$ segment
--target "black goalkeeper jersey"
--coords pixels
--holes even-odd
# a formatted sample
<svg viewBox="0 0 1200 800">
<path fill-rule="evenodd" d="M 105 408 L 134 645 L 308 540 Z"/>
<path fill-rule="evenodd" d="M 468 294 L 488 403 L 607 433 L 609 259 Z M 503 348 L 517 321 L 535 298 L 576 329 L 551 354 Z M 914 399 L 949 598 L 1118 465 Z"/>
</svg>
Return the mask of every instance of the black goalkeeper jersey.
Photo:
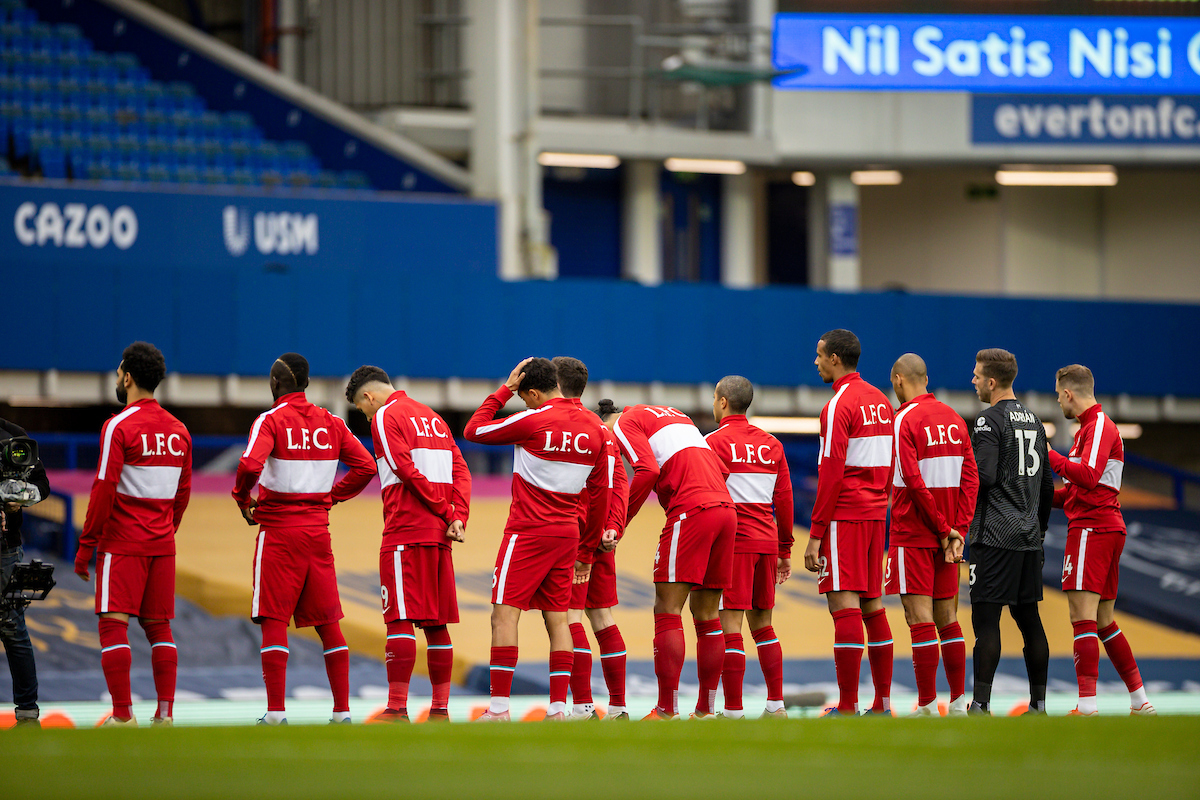
<svg viewBox="0 0 1200 800">
<path fill-rule="evenodd" d="M 969 543 L 1017 551 L 1041 549 L 1053 501 L 1053 483 L 1047 456 L 1047 439 L 1044 427 L 1038 417 L 1014 399 L 1006 399 L 982 411 L 975 420 L 971 436 L 980 481 L 977 505 L 970 529 Z"/>
</svg>

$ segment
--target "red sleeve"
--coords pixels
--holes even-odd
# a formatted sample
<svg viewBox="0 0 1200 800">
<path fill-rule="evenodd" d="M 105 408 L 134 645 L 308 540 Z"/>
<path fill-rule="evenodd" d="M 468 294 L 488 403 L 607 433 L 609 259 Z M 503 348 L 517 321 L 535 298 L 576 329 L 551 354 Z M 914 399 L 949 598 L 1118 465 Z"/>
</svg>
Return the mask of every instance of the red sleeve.
<svg viewBox="0 0 1200 800">
<path fill-rule="evenodd" d="M 960 478 L 960 488 L 957 502 L 958 518 L 955 529 L 965 536 L 970 527 L 978 498 L 979 478 L 977 466 L 969 440 L 965 440 L 962 448 L 963 456 L 963 463 Z"/>
<path fill-rule="evenodd" d="M 1052 502 L 1052 507 L 1057 508 L 1064 508 L 1068 495 L 1068 488 L 1064 486 L 1055 489 Z"/>
<path fill-rule="evenodd" d="M 914 507 L 929 529 L 933 530 L 941 537 L 949 532 L 951 526 L 937 507 L 936 501 L 924 482 L 919 466 L 916 440 L 912 437 L 912 425 L 904 425 L 902 420 L 901 428 L 895 435 L 895 439 L 897 452 L 895 456 L 898 461 L 901 474 L 912 499 Z"/>
<path fill-rule="evenodd" d="M 611 447 L 609 455 L 612 473 L 612 494 L 610 500 L 608 519 L 606 523 L 606 530 L 615 530 L 619 541 L 625 530 L 628 499 L 628 488 L 629 484 L 620 450 L 614 441 Z"/>
<path fill-rule="evenodd" d="M 617 438 L 621 451 L 630 462 L 634 470 L 633 478 L 629 485 L 629 496 L 626 517 L 626 524 L 634 518 L 646 500 L 657 481 L 660 470 L 646 437 L 637 423 L 626 415 L 622 415 L 614 424 L 613 431 Z"/>
<path fill-rule="evenodd" d="M 506 444 L 517 444 L 528 438 L 538 424 L 536 420 L 536 410 L 530 410 L 509 416 L 500 420 L 495 420 L 495 415 L 515 395 L 504 385 L 487 397 L 470 419 L 464 431 L 464 437 L 469 441 L 485 444 L 501 445 Z"/>
<path fill-rule="evenodd" d="M 459 520 L 465 526 L 468 522 L 471 493 L 471 485 L 472 479 L 467 465 L 456 443 L 452 441 L 453 463 L 453 480 L 452 501 L 453 507 L 450 514 L 450 521 Z"/>
<path fill-rule="evenodd" d="M 174 503 L 173 518 L 174 529 L 178 530 L 184 513 L 190 501 L 192 466 L 192 446 L 190 434 L 186 437 L 188 445 L 181 471 L 177 492 Z"/>
<path fill-rule="evenodd" d="M 1048 457 L 1055 472 L 1083 489 L 1092 490 L 1098 485 L 1107 465 L 1114 440 L 1118 435 L 1115 426 L 1101 426 L 1098 419 L 1085 430 L 1081 430 L 1076 452 L 1082 457 L 1080 463 L 1074 463 L 1052 449 L 1048 449 Z M 1100 437 L 1097 448 L 1095 441 L 1096 436 Z"/>
<path fill-rule="evenodd" d="M 372 428 L 373 437 L 377 444 L 377 449 L 391 469 L 422 503 L 449 525 L 451 501 L 443 489 L 429 481 L 416 467 L 411 455 L 412 445 L 408 438 L 409 431 L 401 417 L 381 410 L 374 417 Z"/>
<path fill-rule="evenodd" d="M 95 548 L 105 523 L 111 514 L 115 499 L 116 489 L 124 462 L 124 434 L 119 426 L 113 428 L 114 418 L 105 423 L 101 432 L 101 450 L 97 473 L 92 488 L 86 513 L 84 525 L 79 538 L 80 547 Z"/>
<path fill-rule="evenodd" d="M 850 425 L 850 413 L 842 413 L 850 406 L 846 405 L 835 408 L 834 419 L 827 419 L 818 465 L 818 480 L 817 495 L 814 505 L 810 534 L 813 539 L 822 539 L 831 521 L 840 493 L 845 470 L 845 463 L 848 445 Z"/>
<path fill-rule="evenodd" d="M 331 498 L 334 503 L 344 502 L 358 495 L 368 484 L 376 473 L 376 466 L 368 451 L 349 429 L 344 420 L 335 416 L 341 428 L 341 444 L 339 452 L 339 460 L 350 468 L 348 474 L 332 488 Z"/>
<path fill-rule="evenodd" d="M 586 515 L 576 559 L 584 563 L 593 563 L 604 532 L 604 525 L 607 520 L 612 494 L 608 471 L 609 467 L 607 448 L 601 448 L 597 460 L 589 477 L 585 490 L 586 504 Z"/>
<path fill-rule="evenodd" d="M 778 557 L 790 559 L 794 540 L 793 526 L 794 522 L 794 500 L 789 467 L 781 444 L 778 448 L 779 456 L 779 467 L 773 497 L 773 503 L 779 541 L 779 548 Z"/>
<path fill-rule="evenodd" d="M 272 416 L 269 412 L 259 416 L 252 427 L 247 447 L 239 461 L 235 477 L 235 484 L 232 494 L 239 507 L 246 510 L 251 501 L 251 492 L 275 444 L 275 424 Z"/>
</svg>

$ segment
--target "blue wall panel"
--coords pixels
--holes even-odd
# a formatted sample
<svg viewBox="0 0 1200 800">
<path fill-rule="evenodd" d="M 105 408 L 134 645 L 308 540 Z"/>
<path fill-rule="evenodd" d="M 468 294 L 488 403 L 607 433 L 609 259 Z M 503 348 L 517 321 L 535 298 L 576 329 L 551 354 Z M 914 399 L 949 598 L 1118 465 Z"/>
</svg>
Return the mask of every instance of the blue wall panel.
<svg viewBox="0 0 1200 800">
<path fill-rule="evenodd" d="M 976 350 L 994 345 L 1014 351 L 1020 362 L 1017 390 L 1052 391 L 1055 369 L 1072 361 L 1090 365 L 1102 392 L 1200 397 L 1200 372 L 1189 343 L 1200 330 L 1200 305 L 944 296 L 887 292 L 839 293 L 788 287 L 733 290 L 710 284 L 667 284 L 650 288 L 620 281 L 588 279 L 504 283 L 496 278 L 496 207 L 471 201 L 332 201 L 309 197 L 61 188 L 13 180 L 0 182 L 0 279 L 11 296 L 24 296 L 37 306 L 39 334 L 0 354 L 0 369 L 112 370 L 124 345 L 140 337 L 162 346 L 170 369 L 186 373 L 262 375 L 280 352 L 297 349 L 308 357 L 316 375 L 341 376 L 364 362 L 417 378 L 503 378 L 523 356 L 568 354 L 584 359 L 596 380 L 683 383 L 712 382 L 733 372 L 765 385 L 821 385 L 812 361 L 817 338 L 832 327 L 847 327 L 859 334 L 865 349 L 860 368 L 867 380 L 885 386 L 895 357 L 912 350 L 927 359 L 933 387 L 968 391 Z M 24 244 L 35 230 L 27 209 L 75 202 L 136 211 L 138 239 L 126 249 Z M 258 214 L 316 215 L 319 247 L 297 254 L 259 253 L 253 236 L 237 239 L 242 212 L 251 223 Z M 224 216 L 232 208 L 232 246 Z"/>
</svg>

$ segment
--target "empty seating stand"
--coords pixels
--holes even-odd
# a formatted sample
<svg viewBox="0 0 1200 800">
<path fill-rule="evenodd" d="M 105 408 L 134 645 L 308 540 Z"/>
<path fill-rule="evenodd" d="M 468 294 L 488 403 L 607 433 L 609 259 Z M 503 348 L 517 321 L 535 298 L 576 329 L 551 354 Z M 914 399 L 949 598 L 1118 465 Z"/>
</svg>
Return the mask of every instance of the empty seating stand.
<svg viewBox="0 0 1200 800">
<path fill-rule="evenodd" d="M 22 174 L 56 179 L 142 181 L 170 184 L 370 189 L 370 181 L 364 173 L 324 171 L 306 143 L 299 141 L 275 142 L 265 138 L 249 113 L 211 111 L 189 82 L 156 82 L 134 54 L 96 52 L 78 26 L 67 24 L 52 26 L 38 22 L 36 14 L 17 0 L 0 1 L 0 175 Z"/>
</svg>

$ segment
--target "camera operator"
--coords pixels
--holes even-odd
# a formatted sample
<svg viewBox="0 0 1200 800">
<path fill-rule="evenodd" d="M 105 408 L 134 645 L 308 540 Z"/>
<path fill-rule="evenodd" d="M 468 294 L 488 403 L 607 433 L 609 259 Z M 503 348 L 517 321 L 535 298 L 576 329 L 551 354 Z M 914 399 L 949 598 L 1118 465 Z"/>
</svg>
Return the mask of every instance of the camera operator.
<svg viewBox="0 0 1200 800">
<path fill-rule="evenodd" d="M 9 465 L 0 462 L 0 567 L 0 594 L 8 583 L 15 567 L 23 558 L 21 532 L 24 508 L 40 502 L 48 496 L 50 491 L 47 474 L 39 459 L 22 477 L 8 477 Z M 13 681 L 13 694 L 17 724 L 40 726 L 37 699 L 38 690 L 34 652 L 26 626 L 23 607 L 0 608 L 0 640 L 4 647 Z M 0 418 L 0 448 L 15 438 L 27 436 L 21 427 Z"/>
</svg>

